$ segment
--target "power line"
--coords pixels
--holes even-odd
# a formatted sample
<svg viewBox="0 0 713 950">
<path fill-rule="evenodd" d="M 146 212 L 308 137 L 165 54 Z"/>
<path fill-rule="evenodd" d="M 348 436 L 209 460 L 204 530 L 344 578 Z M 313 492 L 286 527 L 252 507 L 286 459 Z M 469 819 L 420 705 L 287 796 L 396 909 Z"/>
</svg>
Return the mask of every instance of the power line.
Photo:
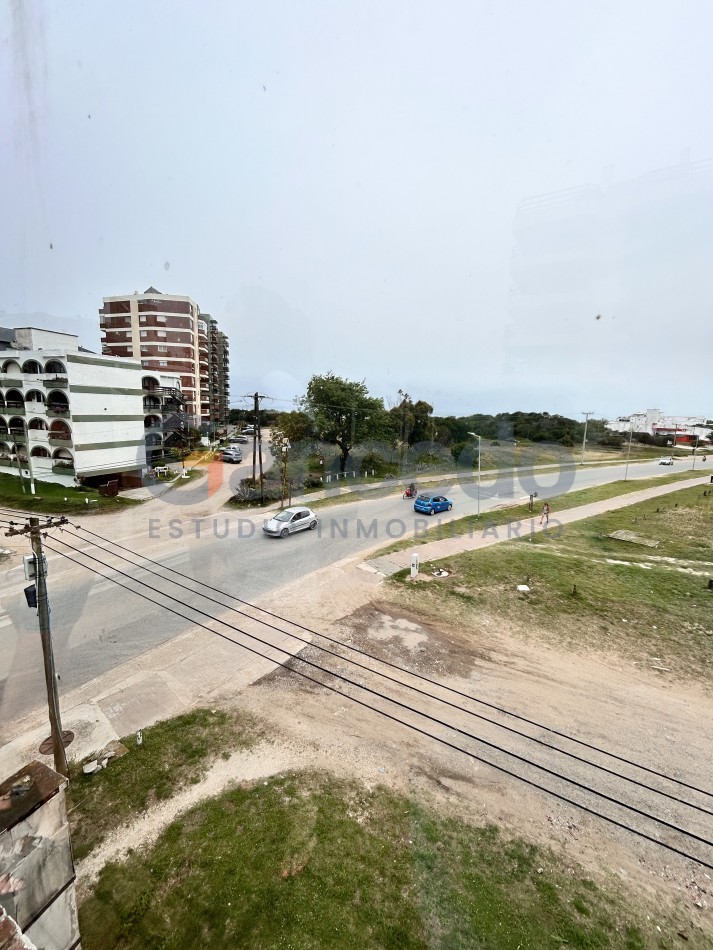
<svg viewBox="0 0 713 950">
<path fill-rule="evenodd" d="M 400 673 L 404 673 L 430 685 L 437 687 L 459 697 L 506 715 L 595 752 L 604 755 L 680 786 L 708 797 L 713 797 L 713 792 L 702 789 L 609 751 L 571 736 L 565 733 L 464 692 L 448 686 L 414 671 L 408 670 L 393 663 L 375 656 L 366 651 L 282 616 L 244 600 L 232 594 L 193 578 L 167 565 L 133 551 L 121 544 L 71 522 L 72 526 L 115 547 L 128 552 L 151 564 L 220 595 L 226 597 L 283 623 L 287 623 L 311 635 L 318 636 L 338 646 L 379 663 Z M 593 763 L 519 732 L 518 735 L 525 736 L 531 740 L 593 766 Z M 423 693 L 429 697 L 475 716 L 479 715 L 429 693 Z M 615 772 L 611 772 L 615 776 L 620 777 L 666 796 L 668 794 Z M 299 637 L 287 631 L 273 627 L 280 632 L 323 650 L 319 645 Z M 237 609 L 237 613 L 259 622 L 268 627 L 273 626 L 258 618 L 252 617 Z M 486 718 L 486 721 L 504 729 L 509 728 Z M 137 567 L 141 566 L 120 555 L 114 554 Z M 214 600 L 199 591 L 191 591 L 210 600 Z M 75 532 L 63 529 L 67 533 L 81 539 Z M 152 571 L 147 571 L 159 577 L 164 576 Z M 213 601 L 223 607 L 227 605 L 217 601 Z M 595 766 L 605 771 L 610 771 L 602 766 Z M 350 663 L 348 658 L 335 654 Z M 400 683 L 408 688 L 417 689 L 406 684 Z M 176 583 L 167 578 L 163 578 L 171 583 Z M 678 801 L 682 801 L 674 796 L 669 796 Z M 707 809 L 699 809 L 710 814 Z"/>
<path fill-rule="evenodd" d="M 48 549 L 66 557 L 81 566 L 153 603 L 261 657 L 286 668 L 289 661 L 297 661 L 403 709 L 471 739 L 594 796 L 670 830 L 712 848 L 712 841 L 595 789 L 488 741 L 451 724 L 338 673 L 329 670 L 312 661 L 288 651 L 196 607 L 181 601 L 81 550 L 57 538 L 58 542 L 81 556 L 92 560 L 167 599 L 266 646 L 270 649 L 288 656 L 288 661 L 278 661 L 245 644 L 233 640 L 208 626 L 182 614 L 165 604 L 158 604 L 148 596 L 86 565 L 67 554 L 48 545 Z M 462 748 L 378 708 L 370 705 L 345 692 L 290 667 L 292 671 L 391 719 L 417 731 L 525 783 L 623 828 L 712 869 L 713 864 L 709 864 L 645 833 L 632 828 L 604 814 L 570 799 L 485 758 Z"/>
</svg>

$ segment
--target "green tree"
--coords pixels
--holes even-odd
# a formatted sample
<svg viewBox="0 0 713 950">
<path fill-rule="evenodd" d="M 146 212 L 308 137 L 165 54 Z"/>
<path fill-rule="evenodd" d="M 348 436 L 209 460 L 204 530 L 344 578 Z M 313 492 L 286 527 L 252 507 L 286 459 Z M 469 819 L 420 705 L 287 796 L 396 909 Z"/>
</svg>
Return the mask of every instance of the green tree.
<svg viewBox="0 0 713 950">
<path fill-rule="evenodd" d="M 400 404 L 389 411 L 392 426 L 400 442 L 412 445 L 430 440 L 432 434 L 431 417 L 434 408 L 423 400 L 413 401 L 409 394 L 399 390 L 399 394 L 402 398 Z"/>
<path fill-rule="evenodd" d="M 323 375 L 314 375 L 309 382 L 306 394 L 301 401 L 302 409 L 310 415 L 316 436 L 323 441 L 337 446 L 340 453 L 340 470 L 344 472 L 351 449 L 367 439 L 377 439 L 384 436 L 390 429 L 389 419 L 382 399 L 370 396 L 365 382 L 350 381 L 330 373 Z"/>
<path fill-rule="evenodd" d="M 276 447 L 283 446 L 287 441 L 292 445 L 305 442 L 315 437 L 314 428 L 311 417 L 304 411 L 281 412 L 271 427 L 271 444 Z"/>
</svg>

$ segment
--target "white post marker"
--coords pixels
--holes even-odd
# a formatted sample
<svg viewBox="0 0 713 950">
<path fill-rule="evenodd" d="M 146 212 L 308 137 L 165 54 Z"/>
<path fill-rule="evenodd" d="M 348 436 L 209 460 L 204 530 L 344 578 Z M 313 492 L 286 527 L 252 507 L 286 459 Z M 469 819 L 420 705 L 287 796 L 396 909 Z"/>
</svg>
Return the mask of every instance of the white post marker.
<svg viewBox="0 0 713 950">
<path fill-rule="evenodd" d="M 412 555 L 411 564 L 410 574 L 411 578 L 415 578 L 419 572 L 419 555 L 415 551 Z"/>
</svg>

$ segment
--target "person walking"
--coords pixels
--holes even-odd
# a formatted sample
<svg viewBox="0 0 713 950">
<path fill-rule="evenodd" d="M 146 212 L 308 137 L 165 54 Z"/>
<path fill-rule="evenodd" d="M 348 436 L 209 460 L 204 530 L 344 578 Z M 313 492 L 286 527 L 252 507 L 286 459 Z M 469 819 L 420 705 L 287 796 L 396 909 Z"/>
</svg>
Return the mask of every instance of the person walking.
<svg viewBox="0 0 713 950">
<path fill-rule="evenodd" d="M 550 506 L 546 501 L 543 505 L 541 520 L 540 524 L 546 526 L 548 525 L 550 512 Z"/>
</svg>

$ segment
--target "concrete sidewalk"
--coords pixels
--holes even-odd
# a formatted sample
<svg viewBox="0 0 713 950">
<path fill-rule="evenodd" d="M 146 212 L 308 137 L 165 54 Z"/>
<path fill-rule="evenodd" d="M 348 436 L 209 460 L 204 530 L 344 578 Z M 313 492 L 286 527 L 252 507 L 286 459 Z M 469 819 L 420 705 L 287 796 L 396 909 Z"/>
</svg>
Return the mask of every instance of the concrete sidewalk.
<svg viewBox="0 0 713 950">
<path fill-rule="evenodd" d="M 255 620 L 235 616 L 228 610 L 224 616 L 245 631 L 269 640 L 271 647 L 264 647 L 236 632 L 228 634 L 236 646 L 199 626 L 60 696 L 63 728 L 74 732 L 75 738 L 67 750 L 69 761 L 79 761 L 103 749 L 110 741 L 197 706 L 207 706 L 239 693 L 305 647 L 304 643 L 278 631 L 270 631 Z M 411 548 L 378 560 L 365 562 L 363 553 L 311 573 L 308 584 L 303 576 L 258 601 L 256 605 L 317 630 L 334 631 L 334 623 L 372 600 L 386 574 L 410 566 Z M 539 527 L 539 514 L 522 525 L 519 536 L 547 530 L 696 486 L 705 487 L 711 483 L 708 475 L 619 496 L 552 514 L 548 529 Z M 49 733 L 46 707 L 42 705 L 18 722 L 2 725 L 7 742 L 0 750 L 0 776 L 11 774 L 32 758 L 52 764 L 52 756 L 40 756 L 39 744 Z M 482 534 L 445 539 L 414 546 L 423 562 L 493 545 L 517 536 L 506 523 Z M 264 659 L 244 647 L 248 646 L 268 656 Z M 298 630 L 300 636 L 308 640 L 310 635 Z"/>
</svg>

